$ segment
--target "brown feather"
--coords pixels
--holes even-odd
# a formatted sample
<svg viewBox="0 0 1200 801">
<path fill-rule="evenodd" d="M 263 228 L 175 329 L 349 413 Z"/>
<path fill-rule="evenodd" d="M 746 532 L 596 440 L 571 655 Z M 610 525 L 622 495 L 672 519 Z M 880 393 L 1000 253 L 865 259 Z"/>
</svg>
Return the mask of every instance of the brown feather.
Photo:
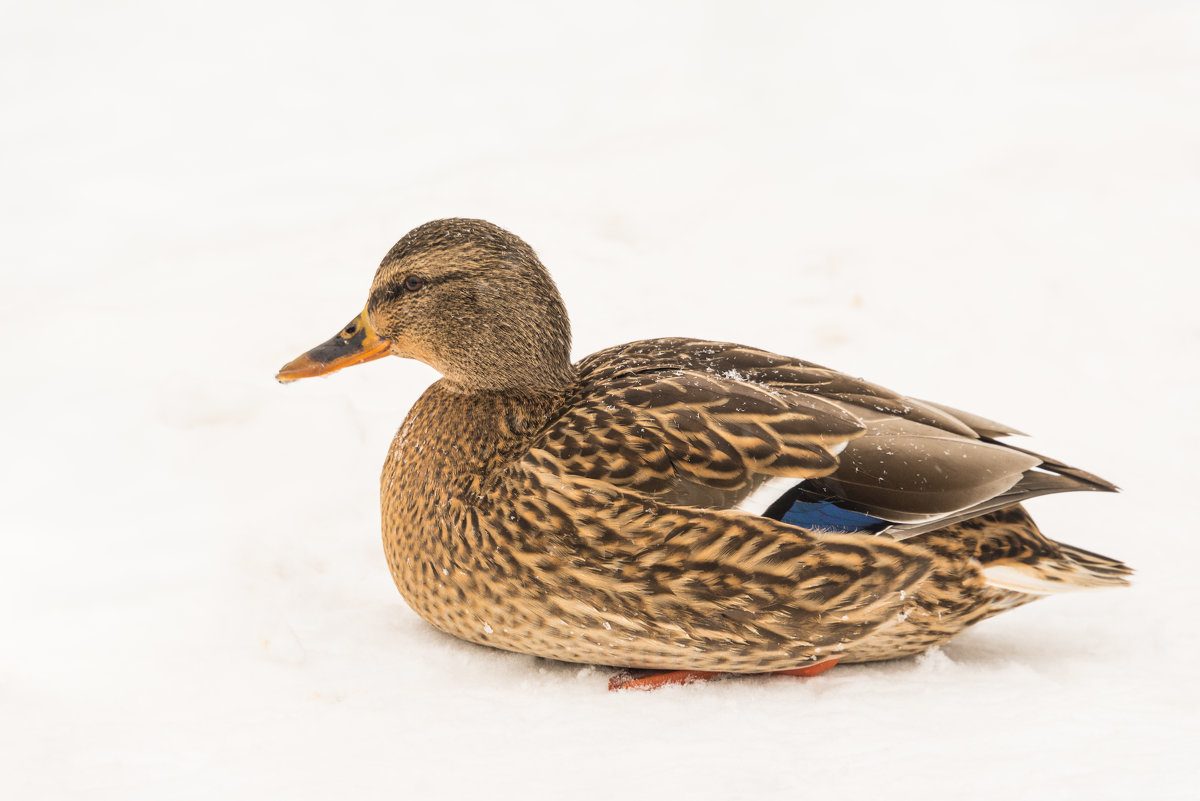
<svg viewBox="0 0 1200 801">
<path fill-rule="evenodd" d="M 440 220 L 415 229 L 391 250 L 375 275 L 366 318 L 397 355 L 419 357 L 445 375 L 414 404 L 390 448 L 381 479 L 384 546 L 396 585 L 413 609 L 436 627 L 473 642 L 568 661 L 651 668 L 758 672 L 797 668 L 835 655 L 850 663 L 908 655 L 950 638 L 970 624 L 1035 597 L 987 584 L 988 567 L 1032 571 L 1036 580 L 1086 586 L 1123 583 L 1128 571 L 1119 562 L 1046 540 L 1016 502 L 1039 493 L 1112 486 L 1079 470 L 994 440 L 1013 430 L 982 418 L 910 398 L 818 365 L 730 343 L 664 339 L 627 343 L 570 365 L 568 317 L 553 282 L 529 246 L 508 232 L 480 220 Z M 892 522 L 891 536 L 810 531 L 732 508 L 752 493 L 785 478 Z"/>
</svg>

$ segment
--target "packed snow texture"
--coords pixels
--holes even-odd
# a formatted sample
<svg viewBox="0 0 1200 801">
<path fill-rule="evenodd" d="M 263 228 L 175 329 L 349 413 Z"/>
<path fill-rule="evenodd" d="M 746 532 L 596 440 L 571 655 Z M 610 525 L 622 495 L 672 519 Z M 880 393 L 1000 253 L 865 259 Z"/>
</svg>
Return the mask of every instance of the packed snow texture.
<svg viewBox="0 0 1200 801">
<path fill-rule="evenodd" d="M 6 8 L 0 33 L 4 246 L 0 308 L 4 356 L 0 686 L 0 796 L 11 799 L 605 798 L 1194 799 L 1198 775 L 1196 462 L 1200 331 L 1196 309 L 1200 219 L 1200 6 L 1192 2 L 774 3 L 238 3 L 25 3 Z M 410 227 L 440 216 L 483 216 L 527 238 L 557 279 L 573 316 L 576 357 L 620 341 L 673 334 L 742 341 L 827 364 L 907 393 L 973 411 L 1036 434 L 1027 444 L 1116 481 L 1126 492 L 1037 499 L 1030 506 L 1048 535 L 1127 561 L 1139 570 L 1134 588 L 1050 598 L 987 622 L 919 659 L 838 668 L 815 679 L 749 678 L 643 693 L 606 693 L 606 669 L 560 664 L 459 643 L 418 620 L 393 589 L 380 547 L 376 480 L 391 435 L 434 372 L 394 358 L 283 388 L 273 372 L 358 314 L 378 259 Z"/>
</svg>

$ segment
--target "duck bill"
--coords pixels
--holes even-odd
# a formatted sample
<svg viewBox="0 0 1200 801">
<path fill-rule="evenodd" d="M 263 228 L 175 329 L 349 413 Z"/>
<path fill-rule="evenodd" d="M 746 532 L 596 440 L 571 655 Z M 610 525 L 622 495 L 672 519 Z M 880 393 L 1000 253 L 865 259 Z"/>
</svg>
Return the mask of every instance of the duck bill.
<svg viewBox="0 0 1200 801">
<path fill-rule="evenodd" d="M 390 342 L 380 338 L 371 326 L 365 310 L 332 338 L 295 359 L 282 367 L 275 378 L 283 384 L 303 378 L 325 375 L 349 366 L 377 359 L 389 355 Z"/>
</svg>

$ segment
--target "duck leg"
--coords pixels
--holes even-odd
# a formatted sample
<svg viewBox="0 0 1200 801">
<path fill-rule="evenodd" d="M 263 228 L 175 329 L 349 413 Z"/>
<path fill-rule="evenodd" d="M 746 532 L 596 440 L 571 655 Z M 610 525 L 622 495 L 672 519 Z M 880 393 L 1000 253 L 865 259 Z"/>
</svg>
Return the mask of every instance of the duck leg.
<svg viewBox="0 0 1200 801">
<path fill-rule="evenodd" d="M 684 685 L 707 680 L 726 674 L 714 671 L 684 670 L 661 672 L 624 670 L 611 677 L 608 686 L 609 691 L 622 690 L 652 690 L 671 685 Z M 806 677 L 812 677 L 825 672 L 838 664 L 838 658 L 833 658 L 818 663 L 788 670 L 776 671 L 764 675 L 784 675 Z"/>
<path fill-rule="evenodd" d="M 622 690 L 653 690 L 670 685 L 685 685 L 700 681 L 705 681 L 721 675 L 721 672 L 684 670 L 661 672 L 623 670 L 610 678 L 608 685 L 609 691 Z"/>
<path fill-rule="evenodd" d="M 838 663 L 839 659 L 835 657 L 818 663 L 798 668 L 773 672 L 767 675 L 785 675 L 805 677 L 812 677 L 828 671 Z"/>
</svg>

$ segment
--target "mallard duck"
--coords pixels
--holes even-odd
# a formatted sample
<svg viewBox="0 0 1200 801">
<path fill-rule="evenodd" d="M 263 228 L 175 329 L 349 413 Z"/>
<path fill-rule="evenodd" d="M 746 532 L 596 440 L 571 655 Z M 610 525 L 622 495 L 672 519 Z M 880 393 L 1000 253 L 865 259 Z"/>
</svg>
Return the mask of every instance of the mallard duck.
<svg viewBox="0 0 1200 801">
<path fill-rule="evenodd" d="M 815 674 L 835 664 L 886 660 L 916 654 L 995 614 L 1058 591 L 1124 585 L 1131 571 L 1121 562 L 1045 538 L 1020 504 L 1038 495 L 1075 490 L 1114 491 L 1109 481 L 1000 440 L 1015 429 L 939 404 L 916 400 L 822 366 L 736 344 L 680 338 L 639 341 L 602 350 L 572 365 L 568 316 L 556 286 L 528 243 L 482 219 L 445 219 L 409 231 L 381 260 L 364 310 L 334 337 L 283 367 L 276 378 L 284 383 L 390 355 L 421 360 L 443 375 L 415 403 L 391 443 L 381 477 L 383 543 L 392 576 L 406 602 L 433 627 L 475 643 L 562 661 L 655 671 L 652 675 L 621 674 L 613 686 L 646 688 L 727 673 Z"/>
</svg>

